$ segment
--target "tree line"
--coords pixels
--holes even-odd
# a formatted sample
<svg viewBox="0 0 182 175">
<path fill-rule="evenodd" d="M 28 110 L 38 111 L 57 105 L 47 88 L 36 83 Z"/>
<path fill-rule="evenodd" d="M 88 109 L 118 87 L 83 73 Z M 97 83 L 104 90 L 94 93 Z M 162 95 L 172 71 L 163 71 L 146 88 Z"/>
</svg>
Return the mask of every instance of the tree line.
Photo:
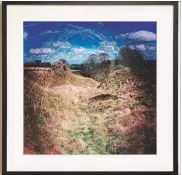
<svg viewBox="0 0 182 175">
<path fill-rule="evenodd" d="M 91 54 L 87 59 L 87 60 L 82 63 L 79 67 L 75 67 L 75 69 L 80 69 L 83 73 L 85 75 L 94 79 L 98 81 L 101 81 L 107 77 L 111 72 L 115 70 L 119 67 L 129 67 L 133 69 L 141 69 L 149 67 L 155 67 L 157 62 L 153 61 L 147 61 L 141 51 L 132 48 L 128 46 L 126 46 L 121 48 L 119 53 L 120 55 L 120 59 L 118 60 L 111 60 L 109 54 L 105 53 L 100 53 L 99 55 L 95 54 Z M 67 61 L 63 59 L 57 61 L 52 64 L 52 68 L 60 75 L 64 75 L 65 71 L 69 70 L 69 65 Z"/>
</svg>

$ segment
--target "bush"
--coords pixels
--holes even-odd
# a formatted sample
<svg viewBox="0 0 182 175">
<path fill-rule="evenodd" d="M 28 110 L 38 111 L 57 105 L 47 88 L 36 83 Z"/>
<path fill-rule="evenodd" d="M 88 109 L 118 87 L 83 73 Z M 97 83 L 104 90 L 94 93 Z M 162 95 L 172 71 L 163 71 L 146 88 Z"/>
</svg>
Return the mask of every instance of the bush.
<svg viewBox="0 0 182 175">
<path fill-rule="evenodd" d="M 67 61 L 63 59 L 61 59 L 53 63 L 52 64 L 52 70 L 54 70 L 56 74 L 61 76 L 65 76 L 67 71 L 69 71 L 69 65 Z"/>
</svg>

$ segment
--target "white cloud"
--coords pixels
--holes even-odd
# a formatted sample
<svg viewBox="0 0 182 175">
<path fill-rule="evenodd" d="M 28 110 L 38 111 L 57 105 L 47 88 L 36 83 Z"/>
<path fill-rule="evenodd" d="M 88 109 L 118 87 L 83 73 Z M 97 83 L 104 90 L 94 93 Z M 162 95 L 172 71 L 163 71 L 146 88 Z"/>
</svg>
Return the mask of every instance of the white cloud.
<svg viewBox="0 0 182 175">
<path fill-rule="evenodd" d="M 145 44 L 140 44 L 142 45 L 136 45 L 136 48 L 140 50 L 146 50 L 145 46 L 143 45 Z"/>
<path fill-rule="evenodd" d="M 156 41 L 156 35 L 155 33 L 143 30 L 139 31 L 130 33 L 121 34 L 120 36 L 120 40 L 121 38 L 122 40 L 130 42 L 130 41 L 133 42 L 137 42 L 135 43 L 140 42 L 145 42 Z"/>
<path fill-rule="evenodd" d="M 112 51 L 116 46 L 116 43 L 114 42 L 102 41 L 104 42 L 100 42 L 100 46 L 103 48 L 108 48 L 109 50 L 109 47 Z"/>
<path fill-rule="evenodd" d="M 115 46 L 116 46 L 116 43 L 115 42 L 103 41 L 104 42 L 100 42 L 100 44 L 102 47 Z"/>
<path fill-rule="evenodd" d="M 89 49 L 81 47 L 74 47 L 76 48 L 72 48 L 71 51 L 75 54 L 81 54 L 86 56 L 87 55 L 88 56 L 90 54 L 94 54 L 103 53 L 103 51 L 99 49 L 91 48 Z"/>
<path fill-rule="evenodd" d="M 55 53 L 55 50 L 50 48 L 41 48 L 42 53 L 45 54 L 51 54 Z"/>
<path fill-rule="evenodd" d="M 54 42 L 53 45 L 53 47 L 60 48 L 71 48 L 71 44 L 67 41 L 63 42 L 57 41 L 59 42 Z"/>
<path fill-rule="evenodd" d="M 71 51 L 73 51 L 75 53 L 83 53 L 90 52 L 90 49 L 86 49 L 82 47 L 74 47 L 76 48 L 72 48 Z"/>
<path fill-rule="evenodd" d="M 130 48 L 139 50 L 144 55 L 146 59 L 156 59 L 156 46 L 153 46 L 145 44 L 139 44 L 141 45 L 136 45 L 130 46 Z"/>
<path fill-rule="evenodd" d="M 23 37 L 25 40 L 28 36 L 28 33 L 26 32 L 23 33 Z"/>
<path fill-rule="evenodd" d="M 36 55 L 43 54 L 51 54 L 55 53 L 55 50 L 50 48 L 38 48 L 34 49 L 30 49 L 29 53 L 30 51 L 30 54 Z"/>
<path fill-rule="evenodd" d="M 59 59 L 62 58 L 66 59 L 67 61 L 71 63 L 73 62 L 77 63 L 81 63 L 87 59 L 91 54 L 97 54 L 97 55 L 101 53 L 104 53 L 104 51 L 99 49 L 100 48 L 90 48 L 78 47 L 75 47 L 71 48 L 71 49 L 59 52 L 58 53 L 54 58 L 55 58 L 55 60 L 59 58 Z"/>
<path fill-rule="evenodd" d="M 146 44 L 142 44 L 134 46 L 134 48 L 144 51 L 150 50 L 151 51 L 156 51 L 156 47 L 155 46 L 151 46 Z"/>
<path fill-rule="evenodd" d="M 41 49 L 37 48 L 38 49 L 30 49 L 30 54 L 32 54 L 37 55 L 41 53 Z"/>
</svg>

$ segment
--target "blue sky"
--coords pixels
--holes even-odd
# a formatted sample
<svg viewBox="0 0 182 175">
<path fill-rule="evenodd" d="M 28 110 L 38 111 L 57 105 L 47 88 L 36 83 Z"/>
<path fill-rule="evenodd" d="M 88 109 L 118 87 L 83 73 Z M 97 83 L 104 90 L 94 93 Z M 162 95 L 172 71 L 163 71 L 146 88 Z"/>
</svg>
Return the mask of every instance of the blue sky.
<svg viewBox="0 0 182 175">
<path fill-rule="evenodd" d="M 71 64 L 79 64 L 83 62 L 87 59 L 89 55 L 93 54 L 108 53 L 111 59 L 115 59 L 119 57 L 119 49 L 126 45 L 139 50 L 145 55 L 146 59 L 156 59 L 156 22 L 24 22 L 24 32 L 23 36 L 24 42 L 24 62 L 32 62 L 36 59 L 40 59 L 47 62 L 47 61 L 52 62 L 62 58 L 67 60 Z"/>
</svg>

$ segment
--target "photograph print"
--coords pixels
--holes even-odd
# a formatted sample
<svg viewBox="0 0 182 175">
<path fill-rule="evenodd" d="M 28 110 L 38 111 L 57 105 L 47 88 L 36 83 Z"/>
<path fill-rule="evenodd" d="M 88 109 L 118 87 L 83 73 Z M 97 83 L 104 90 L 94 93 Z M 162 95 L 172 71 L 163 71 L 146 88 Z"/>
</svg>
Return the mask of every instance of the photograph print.
<svg viewBox="0 0 182 175">
<path fill-rule="evenodd" d="M 156 22 L 82 22 L 25 22 L 23 23 L 24 59 L 24 154 L 29 155 L 113 155 L 126 155 L 157 154 L 156 143 L 157 145 L 156 130 L 157 121 L 156 110 L 156 67 L 157 53 L 156 49 L 157 37 L 156 28 L 158 27 Z"/>
</svg>

